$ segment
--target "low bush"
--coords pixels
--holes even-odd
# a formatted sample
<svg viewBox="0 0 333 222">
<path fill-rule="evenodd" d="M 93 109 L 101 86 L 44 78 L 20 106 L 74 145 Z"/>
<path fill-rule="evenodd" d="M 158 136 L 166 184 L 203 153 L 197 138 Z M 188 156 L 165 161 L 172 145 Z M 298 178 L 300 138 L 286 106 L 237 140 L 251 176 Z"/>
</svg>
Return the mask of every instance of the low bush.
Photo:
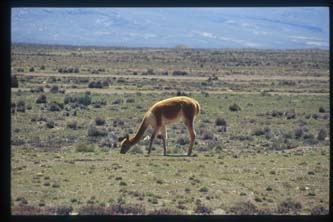
<svg viewBox="0 0 333 222">
<path fill-rule="evenodd" d="M 189 74 L 185 71 L 174 71 L 172 74 L 172 75 L 177 76 L 184 76 Z"/>
<path fill-rule="evenodd" d="M 94 152 L 95 150 L 95 146 L 93 144 L 87 145 L 88 144 L 78 143 L 80 144 L 76 144 L 75 147 L 75 151 L 78 152 Z"/>
<path fill-rule="evenodd" d="M 326 111 L 324 107 L 322 106 L 319 107 L 319 112 L 321 113 L 325 113 Z"/>
<path fill-rule="evenodd" d="M 189 143 L 189 141 L 188 137 L 184 136 L 182 136 L 178 137 L 178 139 L 176 140 L 176 144 L 183 145 L 185 145 Z"/>
<path fill-rule="evenodd" d="M 97 128 L 94 124 L 90 124 L 88 127 L 87 132 L 88 136 L 94 137 L 97 136 L 105 136 L 107 135 L 107 131 L 103 128 Z"/>
<path fill-rule="evenodd" d="M 301 127 L 297 127 L 299 128 L 296 128 L 294 132 L 295 136 L 295 139 L 299 139 L 303 136 L 304 132 L 303 128 Z"/>
<path fill-rule="evenodd" d="M 199 214 L 211 214 L 213 212 L 211 208 L 208 207 L 201 204 L 200 204 L 196 205 L 196 206 L 194 210 L 194 213 Z"/>
<path fill-rule="evenodd" d="M 26 105 L 24 101 L 23 100 L 19 100 L 16 104 L 16 111 L 19 112 L 25 112 L 26 108 Z"/>
<path fill-rule="evenodd" d="M 56 85 L 52 85 L 50 89 L 50 92 L 53 93 L 58 93 L 59 91 L 59 87 Z"/>
<path fill-rule="evenodd" d="M 323 207 L 324 206 L 317 206 L 312 209 L 311 210 L 311 215 L 327 215 L 329 214 L 329 210 L 328 209 Z"/>
<path fill-rule="evenodd" d="M 24 215 L 28 216 L 39 215 L 69 215 L 73 210 L 74 209 L 70 206 L 49 207 L 40 207 L 28 205 L 20 205 L 13 207 L 12 212 L 16 215 Z"/>
<path fill-rule="evenodd" d="M 19 86 L 18 80 L 16 75 L 11 75 L 11 88 L 18 88 Z"/>
<path fill-rule="evenodd" d="M 38 86 L 34 88 L 32 88 L 31 87 L 30 92 L 35 93 L 45 92 L 44 91 L 44 90 L 43 86 Z"/>
<path fill-rule="evenodd" d="M 119 215 L 117 214 L 124 215 L 144 215 L 146 211 L 144 206 L 140 204 L 115 204 L 105 209 L 106 214 L 109 215 Z"/>
<path fill-rule="evenodd" d="M 224 118 L 220 117 L 218 117 L 215 121 L 215 125 L 218 126 L 227 126 L 226 120 Z"/>
<path fill-rule="evenodd" d="M 87 106 L 91 104 L 91 100 L 92 100 L 90 95 L 87 93 L 85 93 L 85 94 L 78 97 L 78 103 L 83 105 Z"/>
<path fill-rule="evenodd" d="M 237 203 L 228 210 L 228 213 L 236 215 L 254 215 L 258 213 L 258 209 L 257 208 L 253 203 L 249 202 L 240 202 L 238 203 Z"/>
<path fill-rule="evenodd" d="M 324 138 L 326 138 L 328 134 L 326 129 L 325 128 L 321 128 L 318 133 L 317 138 L 317 139 L 322 141 L 326 139 Z"/>
<path fill-rule="evenodd" d="M 46 123 L 46 127 L 52 129 L 50 128 L 54 128 L 55 124 L 53 120 L 48 120 Z"/>
<path fill-rule="evenodd" d="M 292 213 L 297 214 L 297 213 L 302 207 L 301 203 L 300 202 L 296 202 L 288 198 L 288 199 L 282 202 L 278 205 L 278 210 L 277 208 L 278 213 L 284 214 L 288 213 Z"/>
<path fill-rule="evenodd" d="M 53 112 L 60 111 L 61 111 L 61 107 L 56 102 L 52 102 L 50 105 L 49 103 L 48 110 Z"/>
<path fill-rule="evenodd" d="M 67 127 L 74 130 L 78 129 L 77 121 L 75 120 L 73 120 L 69 122 L 66 124 Z"/>
<path fill-rule="evenodd" d="M 104 125 L 105 124 L 105 120 L 104 119 L 100 117 L 96 117 L 95 120 L 96 125 L 99 126 Z"/>
<path fill-rule="evenodd" d="M 40 94 L 36 100 L 36 103 L 39 104 L 43 103 L 47 103 L 47 98 L 45 94 L 41 94 L 41 96 Z"/>
<path fill-rule="evenodd" d="M 235 103 L 229 106 L 229 110 L 233 112 L 238 111 L 242 110 L 241 109 L 241 107 Z"/>
<path fill-rule="evenodd" d="M 204 130 L 200 130 L 200 133 L 199 131 L 202 140 L 213 140 L 215 137 L 214 133 L 212 131 Z"/>
<path fill-rule="evenodd" d="M 126 101 L 126 103 L 134 103 L 135 101 L 135 99 L 133 98 L 128 98 Z"/>
<path fill-rule="evenodd" d="M 119 104 L 123 103 L 123 100 L 121 99 L 116 99 L 112 101 L 112 104 Z"/>
<path fill-rule="evenodd" d="M 285 115 L 287 119 L 295 119 L 296 118 L 296 114 L 295 110 L 289 110 L 285 112 Z"/>
</svg>

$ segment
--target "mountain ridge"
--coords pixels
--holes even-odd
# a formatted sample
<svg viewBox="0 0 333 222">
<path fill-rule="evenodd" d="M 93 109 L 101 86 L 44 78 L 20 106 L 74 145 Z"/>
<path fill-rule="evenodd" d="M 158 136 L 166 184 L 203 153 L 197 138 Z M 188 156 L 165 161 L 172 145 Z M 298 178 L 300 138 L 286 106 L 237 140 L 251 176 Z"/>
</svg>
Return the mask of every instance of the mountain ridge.
<svg viewBox="0 0 333 222">
<path fill-rule="evenodd" d="M 329 23 L 328 8 L 252 8 L 248 9 L 242 8 L 12 8 L 11 31 L 12 42 L 40 43 L 45 44 L 82 45 L 138 47 L 155 47 L 170 48 L 183 44 L 191 48 L 261 48 L 266 49 L 270 48 L 277 49 L 306 48 L 329 48 Z"/>
</svg>

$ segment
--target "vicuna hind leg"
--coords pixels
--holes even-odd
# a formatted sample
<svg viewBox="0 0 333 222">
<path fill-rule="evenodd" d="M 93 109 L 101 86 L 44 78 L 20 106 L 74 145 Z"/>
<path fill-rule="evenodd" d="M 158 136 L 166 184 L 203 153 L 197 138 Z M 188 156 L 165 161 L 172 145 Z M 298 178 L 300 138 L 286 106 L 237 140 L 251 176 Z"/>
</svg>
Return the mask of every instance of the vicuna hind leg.
<svg viewBox="0 0 333 222">
<path fill-rule="evenodd" d="M 165 156 L 166 156 L 167 150 L 166 145 L 167 147 L 167 133 L 166 128 L 164 125 L 161 129 L 161 134 L 163 143 L 164 155 Z"/>
<path fill-rule="evenodd" d="M 186 155 L 191 156 L 192 150 L 196 136 L 196 134 L 193 127 L 193 120 L 187 120 L 189 121 L 185 121 L 184 123 L 188 131 L 190 138 L 190 144 L 188 150 L 188 154 Z"/>
</svg>

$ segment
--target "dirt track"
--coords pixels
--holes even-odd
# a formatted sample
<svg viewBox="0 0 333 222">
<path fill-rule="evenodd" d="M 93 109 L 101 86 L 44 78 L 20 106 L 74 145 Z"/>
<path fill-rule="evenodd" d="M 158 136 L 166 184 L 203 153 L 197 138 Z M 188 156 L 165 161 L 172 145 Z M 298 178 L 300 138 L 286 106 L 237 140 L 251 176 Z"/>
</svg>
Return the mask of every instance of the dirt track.
<svg viewBox="0 0 333 222">
<path fill-rule="evenodd" d="M 190 81 L 188 80 L 197 81 L 202 81 L 207 80 L 208 77 L 198 76 L 177 76 L 155 75 L 121 75 L 99 74 L 94 75 L 90 74 L 74 74 L 52 73 L 26 73 L 24 74 L 14 73 L 15 75 L 20 76 L 44 77 L 62 77 L 91 78 L 113 78 L 138 79 L 160 79 L 171 80 Z M 294 76 L 272 75 L 267 76 L 263 75 L 253 75 L 235 74 L 230 75 L 225 75 L 219 78 L 220 80 L 227 81 L 244 81 L 267 80 L 308 80 L 325 81 L 329 81 L 329 76 Z"/>
</svg>

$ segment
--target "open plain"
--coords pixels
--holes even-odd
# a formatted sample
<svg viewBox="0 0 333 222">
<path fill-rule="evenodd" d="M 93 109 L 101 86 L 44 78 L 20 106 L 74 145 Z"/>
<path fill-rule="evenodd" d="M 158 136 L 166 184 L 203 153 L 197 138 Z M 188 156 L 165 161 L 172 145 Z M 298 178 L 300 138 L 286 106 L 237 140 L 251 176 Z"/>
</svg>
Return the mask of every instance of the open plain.
<svg viewBox="0 0 333 222">
<path fill-rule="evenodd" d="M 330 129 L 329 124 L 329 52 L 325 50 L 256 50 L 252 49 L 232 50 L 125 48 L 84 47 L 13 44 L 11 55 L 11 209 L 13 215 L 61 215 L 168 214 L 192 215 L 197 214 L 237 215 L 270 214 L 293 215 L 328 214 L 329 204 Z M 156 139 L 151 156 L 147 156 L 148 140 L 143 139 L 125 155 L 120 154 L 118 137 L 128 134 L 133 135 L 149 107 L 159 100 L 176 95 L 185 95 L 195 98 L 201 105 L 202 111 L 195 123 L 197 136 L 192 157 L 187 157 L 188 135 L 183 124 L 171 125 L 168 129 L 168 156 L 163 156 L 162 140 Z M 148 129 L 144 137 L 152 132 Z"/>
</svg>

